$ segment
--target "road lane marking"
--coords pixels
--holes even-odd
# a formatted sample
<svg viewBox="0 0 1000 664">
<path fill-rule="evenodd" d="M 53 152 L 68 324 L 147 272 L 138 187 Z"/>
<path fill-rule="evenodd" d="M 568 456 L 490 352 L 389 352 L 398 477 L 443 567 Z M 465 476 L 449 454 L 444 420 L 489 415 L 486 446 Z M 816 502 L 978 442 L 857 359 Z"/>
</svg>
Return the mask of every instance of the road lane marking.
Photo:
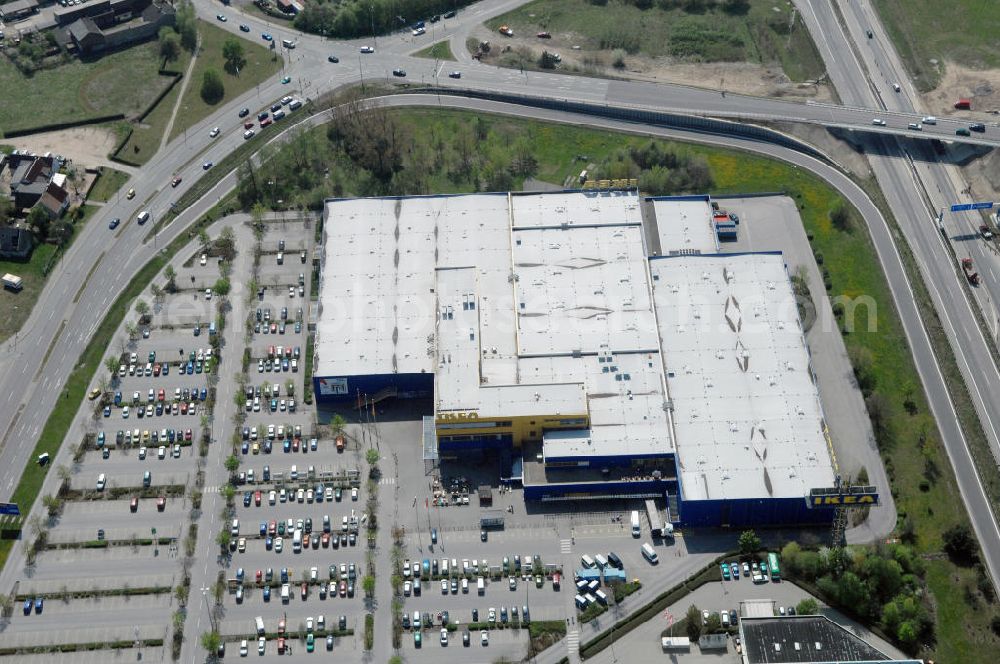
<svg viewBox="0 0 1000 664">
<path fill-rule="evenodd" d="M 73 299 L 74 304 L 78 303 L 92 276 L 101 263 L 104 257 L 106 252 L 102 252 L 91 267 Z"/>
</svg>

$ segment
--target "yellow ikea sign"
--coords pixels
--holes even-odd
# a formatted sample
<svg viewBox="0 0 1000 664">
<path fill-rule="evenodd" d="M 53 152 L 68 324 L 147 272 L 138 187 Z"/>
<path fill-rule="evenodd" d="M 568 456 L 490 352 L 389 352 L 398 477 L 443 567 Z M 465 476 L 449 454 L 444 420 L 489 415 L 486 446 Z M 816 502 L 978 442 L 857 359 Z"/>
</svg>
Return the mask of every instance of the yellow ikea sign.
<svg viewBox="0 0 1000 664">
<path fill-rule="evenodd" d="M 441 413 L 439 417 L 442 420 L 475 420 L 479 419 L 478 413 L 473 411 L 471 412 L 449 413 Z"/>
<path fill-rule="evenodd" d="M 812 497 L 812 507 L 837 506 L 857 506 L 874 505 L 877 501 L 877 494 L 863 494 L 859 495 L 841 494 L 833 494 L 835 495 L 815 496 Z"/>
</svg>

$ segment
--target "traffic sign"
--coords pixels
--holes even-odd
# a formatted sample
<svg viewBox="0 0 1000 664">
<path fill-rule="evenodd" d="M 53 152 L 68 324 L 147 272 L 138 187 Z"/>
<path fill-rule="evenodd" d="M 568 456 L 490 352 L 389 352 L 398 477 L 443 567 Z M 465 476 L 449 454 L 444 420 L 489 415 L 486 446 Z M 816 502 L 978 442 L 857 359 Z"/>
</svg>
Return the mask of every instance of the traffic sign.
<svg viewBox="0 0 1000 664">
<path fill-rule="evenodd" d="M 19 506 L 15 503 L 0 503 L 0 515 L 10 515 L 19 516 L 20 514 Z"/>
<path fill-rule="evenodd" d="M 985 209 L 992 209 L 994 206 L 994 202 L 975 202 L 977 203 L 961 204 L 953 204 L 950 209 L 952 212 Z"/>
</svg>

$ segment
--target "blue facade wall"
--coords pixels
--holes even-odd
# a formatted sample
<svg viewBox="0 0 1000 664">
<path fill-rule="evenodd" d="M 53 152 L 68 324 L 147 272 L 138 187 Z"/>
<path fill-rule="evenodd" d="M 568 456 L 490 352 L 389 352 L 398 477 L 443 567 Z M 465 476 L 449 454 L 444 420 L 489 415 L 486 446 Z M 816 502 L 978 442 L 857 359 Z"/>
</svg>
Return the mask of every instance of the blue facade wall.
<svg viewBox="0 0 1000 664">
<path fill-rule="evenodd" d="M 648 481 L 590 482 L 529 485 L 524 485 L 524 500 L 529 501 L 538 501 L 555 498 L 592 497 L 606 496 L 610 499 L 621 496 L 654 495 L 661 498 L 667 492 L 676 492 L 677 482 L 670 480 L 650 480 Z"/>
<path fill-rule="evenodd" d="M 438 442 L 439 454 L 443 456 L 478 451 L 497 450 L 503 452 L 511 452 L 513 445 L 511 434 L 501 434 L 497 435 L 490 435 L 470 436 L 463 440 L 453 441 L 446 437 L 439 437 Z"/>
<path fill-rule="evenodd" d="M 726 500 L 707 500 L 679 501 L 680 523 L 685 527 L 730 527 L 734 528 L 809 525 L 825 525 L 833 523 L 834 510 L 807 508 L 805 497 L 800 498 L 769 498 Z"/>
<path fill-rule="evenodd" d="M 587 465 L 579 467 L 599 468 L 612 467 L 631 467 L 635 461 L 664 459 L 662 460 L 667 461 L 668 457 L 661 453 L 655 453 L 651 454 L 641 454 L 625 456 L 545 456 L 545 463 L 578 463 L 583 462 Z"/>
<path fill-rule="evenodd" d="M 356 401 L 359 394 L 371 397 L 388 388 L 396 388 L 398 398 L 415 398 L 433 396 L 433 373 L 417 373 L 415 374 L 381 374 L 350 376 L 313 376 L 314 394 L 317 400 L 323 402 Z"/>
</svg>

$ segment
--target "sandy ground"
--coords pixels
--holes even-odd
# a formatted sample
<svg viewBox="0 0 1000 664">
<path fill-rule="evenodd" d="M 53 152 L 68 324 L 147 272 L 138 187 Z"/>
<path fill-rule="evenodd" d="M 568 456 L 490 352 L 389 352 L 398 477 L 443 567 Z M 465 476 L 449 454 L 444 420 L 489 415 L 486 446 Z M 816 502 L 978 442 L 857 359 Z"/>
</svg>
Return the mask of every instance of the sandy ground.
<svg viewBox="0 0 1000 664">
<path fill-rule="evenodd" d="M 77 167 L 89 167 L 106 166 L 130 173 L 135 169 L 110 161 L 108 154 L 115 148 L 116 138 L 114 132 L 100 127 L 80 127 L 69 129 L 30 135 L 7 140 L 15 147 L 30 150 L 40 154 L 51 152 L 63 155 L 72 160 Z"/>
<path fill-rule="evenodd" d="M 553 39 L 540 40 L 533 36 L 504 37 L 481 26 L 470 34 L 477 39 L 489 41 L 492 48 L 484 61 L 495 65 L 505 49 L 527 49 L 535 61 L 544 50 L 558 53 L 562 59 L 559 69 L 563 71 L 663 83 L 670 83 L 725 90 L 734 93 L 768 97 L 787 97 L 825 101 L 834 100 L 828 85 L 802 84 L 791 82 L 779 66 L 765 66 L 747 63 L 676 63 L 667 58 L 653 58 L 640 55 L 626 56 L 624 69 L 615 69 L 611 63 L 611 55 L 609 51 L 574 49 L 572 35 L 553 34 Z"/>
</svg>

